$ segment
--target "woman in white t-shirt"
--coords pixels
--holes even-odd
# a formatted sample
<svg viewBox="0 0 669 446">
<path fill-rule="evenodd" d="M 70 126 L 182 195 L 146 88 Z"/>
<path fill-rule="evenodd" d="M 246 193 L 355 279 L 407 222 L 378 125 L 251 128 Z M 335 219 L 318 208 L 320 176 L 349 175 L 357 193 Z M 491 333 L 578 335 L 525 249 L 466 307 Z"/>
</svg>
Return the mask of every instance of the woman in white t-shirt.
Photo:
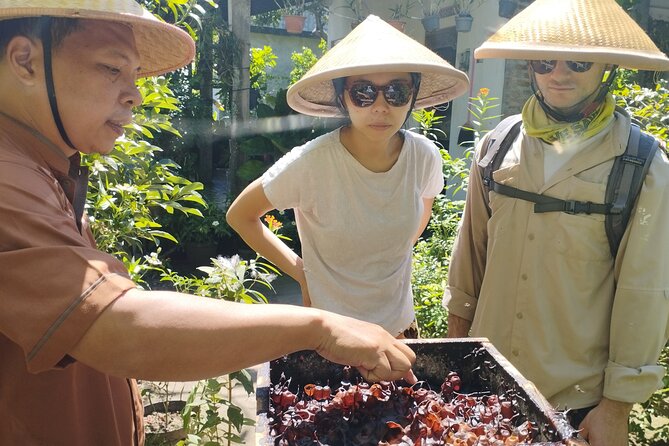
<svg viewBox="0 0 669 446">
<path fill-rule="evenodd" d="M 423 136 L 401 129 L 412 110 L 446 102 L 467 91 L 468 77 L 425 47 L 374 16 L 370 16 L 324 56 L 288 92 L 288 104 L 298 112 L 318 116 L 348 116 L 349 124 L 293 149 L 239 195 L 228 210 L 228 222 L 249 245 L 300 284 L 304 305 L 317 307 L 378 324 L 397 337 L 416 336 L 410 278 L 412 247 L 428 223 L 434 198 L 443 188 L 442 161 L 436 145 Z M 294 208 L 302 250 L 301 258 L 263 225 L 260 219 L 269 210 Z"/>
</svg>

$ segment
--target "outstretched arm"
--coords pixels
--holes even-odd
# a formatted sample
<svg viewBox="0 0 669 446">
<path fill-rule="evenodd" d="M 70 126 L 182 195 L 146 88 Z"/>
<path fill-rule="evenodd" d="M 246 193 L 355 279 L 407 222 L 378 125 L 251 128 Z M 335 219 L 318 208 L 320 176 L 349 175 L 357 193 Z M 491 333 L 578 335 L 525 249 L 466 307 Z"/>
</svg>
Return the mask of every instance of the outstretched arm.
<svg viewBox="0 0 669 446">
<path fill-rule="evenodd" d="M 92 367 L 114 375 L 152 380 L 185 381 L 220 375 L 273 359 L 284 354 L 300 350 L 314 350 L 331 361 L 356 367 L 369 380 L 391 380 L 403 378 L 416 382 L 410 368 L 416 357 L 409 347 L 376 325 L 320 310 L 286 305 L 252 305 L 192 296 L 173 292 L 145 291 L 134 289 L 125 293 L 105 310 L 70 353 L 74 358 Z"/>
</svg>

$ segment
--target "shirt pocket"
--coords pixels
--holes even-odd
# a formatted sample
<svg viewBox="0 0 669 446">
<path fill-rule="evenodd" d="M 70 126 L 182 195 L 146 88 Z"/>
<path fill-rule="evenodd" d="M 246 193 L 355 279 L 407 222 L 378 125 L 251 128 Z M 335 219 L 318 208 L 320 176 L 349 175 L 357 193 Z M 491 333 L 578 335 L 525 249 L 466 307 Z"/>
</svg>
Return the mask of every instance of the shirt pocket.
<svg viewBox="0 0 669 446">
<path fill-rule="evenodd" d="M 555 212 L 556 216 L 553 241 L 556 251 L 565 257 L 584 260 L 602 261 L 612 259 L 605 227 L 605 214 L 588 214 L 584 213 L 572 214 L 565 212 Z M 605 185 L 586 181 L 576 177 L 572 177 L 562 183 L 560 189 L 564 189 L 559 196 L 568 196 L 567 200 L 573 200 L 598 204 L 604 203 L 604 195 Z M 546 195 L 551 195 L 549 191 Z"/>
</svg>

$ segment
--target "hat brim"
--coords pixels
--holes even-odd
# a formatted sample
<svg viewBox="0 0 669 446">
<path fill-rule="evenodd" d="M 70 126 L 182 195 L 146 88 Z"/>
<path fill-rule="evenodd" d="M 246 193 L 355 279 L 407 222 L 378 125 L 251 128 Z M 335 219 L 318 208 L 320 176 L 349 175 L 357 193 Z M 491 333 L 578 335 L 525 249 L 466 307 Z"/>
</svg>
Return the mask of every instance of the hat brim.
<svg viewBox="0 0 669 446">
<path fill-rule="evenodd" d="M 335 117 L 343 115 L 338 108 L 332 79 L 376 73 L 421 73 L 421 81 L 414 108 L 422 108 L 445 103 L 467 92 L 469 87 L 469 79 L 465 73 L 455 68 L 437 54 L 417 41 L 399 31 L 378 17 L 370 15 L 344 38 L 320 58 L 302 78 L 290 87 L 287 94 L 287 102 L 294 110 L 309 115 L 325 117 Z"/>
<path fill-rule="evenodd" d="M 101 11 L 75 8 L 33 7 L 23 7 L 0 9 L 0 21 L 10 19 L 45 16 L 92 20 L 100 20 L 128 24 L 132 28 L 138 53 L 140 57 L 140 64 L 139 77 L 147 77 L 160 75 L 180 68 L 191 62 L 195 56 L 195 43 L 188 33 L 173 25 L 158 20 L 148 11 L 140 7 L 131 13 Z"/>
<path fill-rule="evenodd" d="M 480 59 L 492 58 L 538 60 L 544 59 L 571 60 L 609 64 L 634 69 L 662 71 L 669 71 L 669 59 L 656 45 L 640 26 L 613 0 L 536 0 L 501 27 L 478 48 L 474 52 L 475 58 Z"/>
<path fill-rule="evenodd" d="M 544 43 L 540 47 L 530 44 L 502 42 L 486 42 L 474 51 L 475 59 L 487 59 L 492 58 L 526 60 L 544 60 L 548 59 L 571 60 L 617 65 L 623 68 L 659 71 L 669 71 L 669 60 L 659 54 L 627 49 L 614 49 L 607 47 L 587 47 L 556 45 Z"/>
<path fill-rule="evenodd" d="M 385 64 L 351 67 L 344 67 L 320 73 L 308 78 L 304 78 L 295 83 L 288 91 L 287 98 L 289 105 L 298 112 L 314 116 L 329 117 L 338 117 L 343 115 L 337 106 L 334 87 L 332 80 L 338 78 L 384 72 L 391 73 L 416 72 L 421 73 L 421 81 L 420 88 L 416 97 L 414 108 L 419 109 L 444 103 L 465 93 L 468 89 L 469 84 L 468 77 L 461 71 L 454 69 L 450 70 L 441 65 L 429 64 Z"/>
</svg>

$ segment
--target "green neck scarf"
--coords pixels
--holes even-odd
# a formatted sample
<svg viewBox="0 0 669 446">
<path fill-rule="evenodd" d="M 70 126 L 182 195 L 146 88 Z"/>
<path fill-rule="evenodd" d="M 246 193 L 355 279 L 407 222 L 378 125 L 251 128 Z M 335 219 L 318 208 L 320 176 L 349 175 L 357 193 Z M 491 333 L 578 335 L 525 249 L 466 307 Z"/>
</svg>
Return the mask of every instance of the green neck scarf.
<svg viewBox="0 0 669 446">
<path fill-rule="evenodd" d="M 587 139 L 595 135 L 604 129 L 613 117 L 615 109 L 615 100 L 611 94 L 607 94 L 603 103 L 594 111 L 591 114 L 580 120 L 575 122 L 562 122 L 556 121 L 549 117 L 545 112 L 534 95 L 528 99 L 523 108 L 522 113 L 522 118 L 526 133 L 530 136 L 539 138 L 549 143 L 560 141 L 562 142 L 575 139 Z"/>
</svg>

